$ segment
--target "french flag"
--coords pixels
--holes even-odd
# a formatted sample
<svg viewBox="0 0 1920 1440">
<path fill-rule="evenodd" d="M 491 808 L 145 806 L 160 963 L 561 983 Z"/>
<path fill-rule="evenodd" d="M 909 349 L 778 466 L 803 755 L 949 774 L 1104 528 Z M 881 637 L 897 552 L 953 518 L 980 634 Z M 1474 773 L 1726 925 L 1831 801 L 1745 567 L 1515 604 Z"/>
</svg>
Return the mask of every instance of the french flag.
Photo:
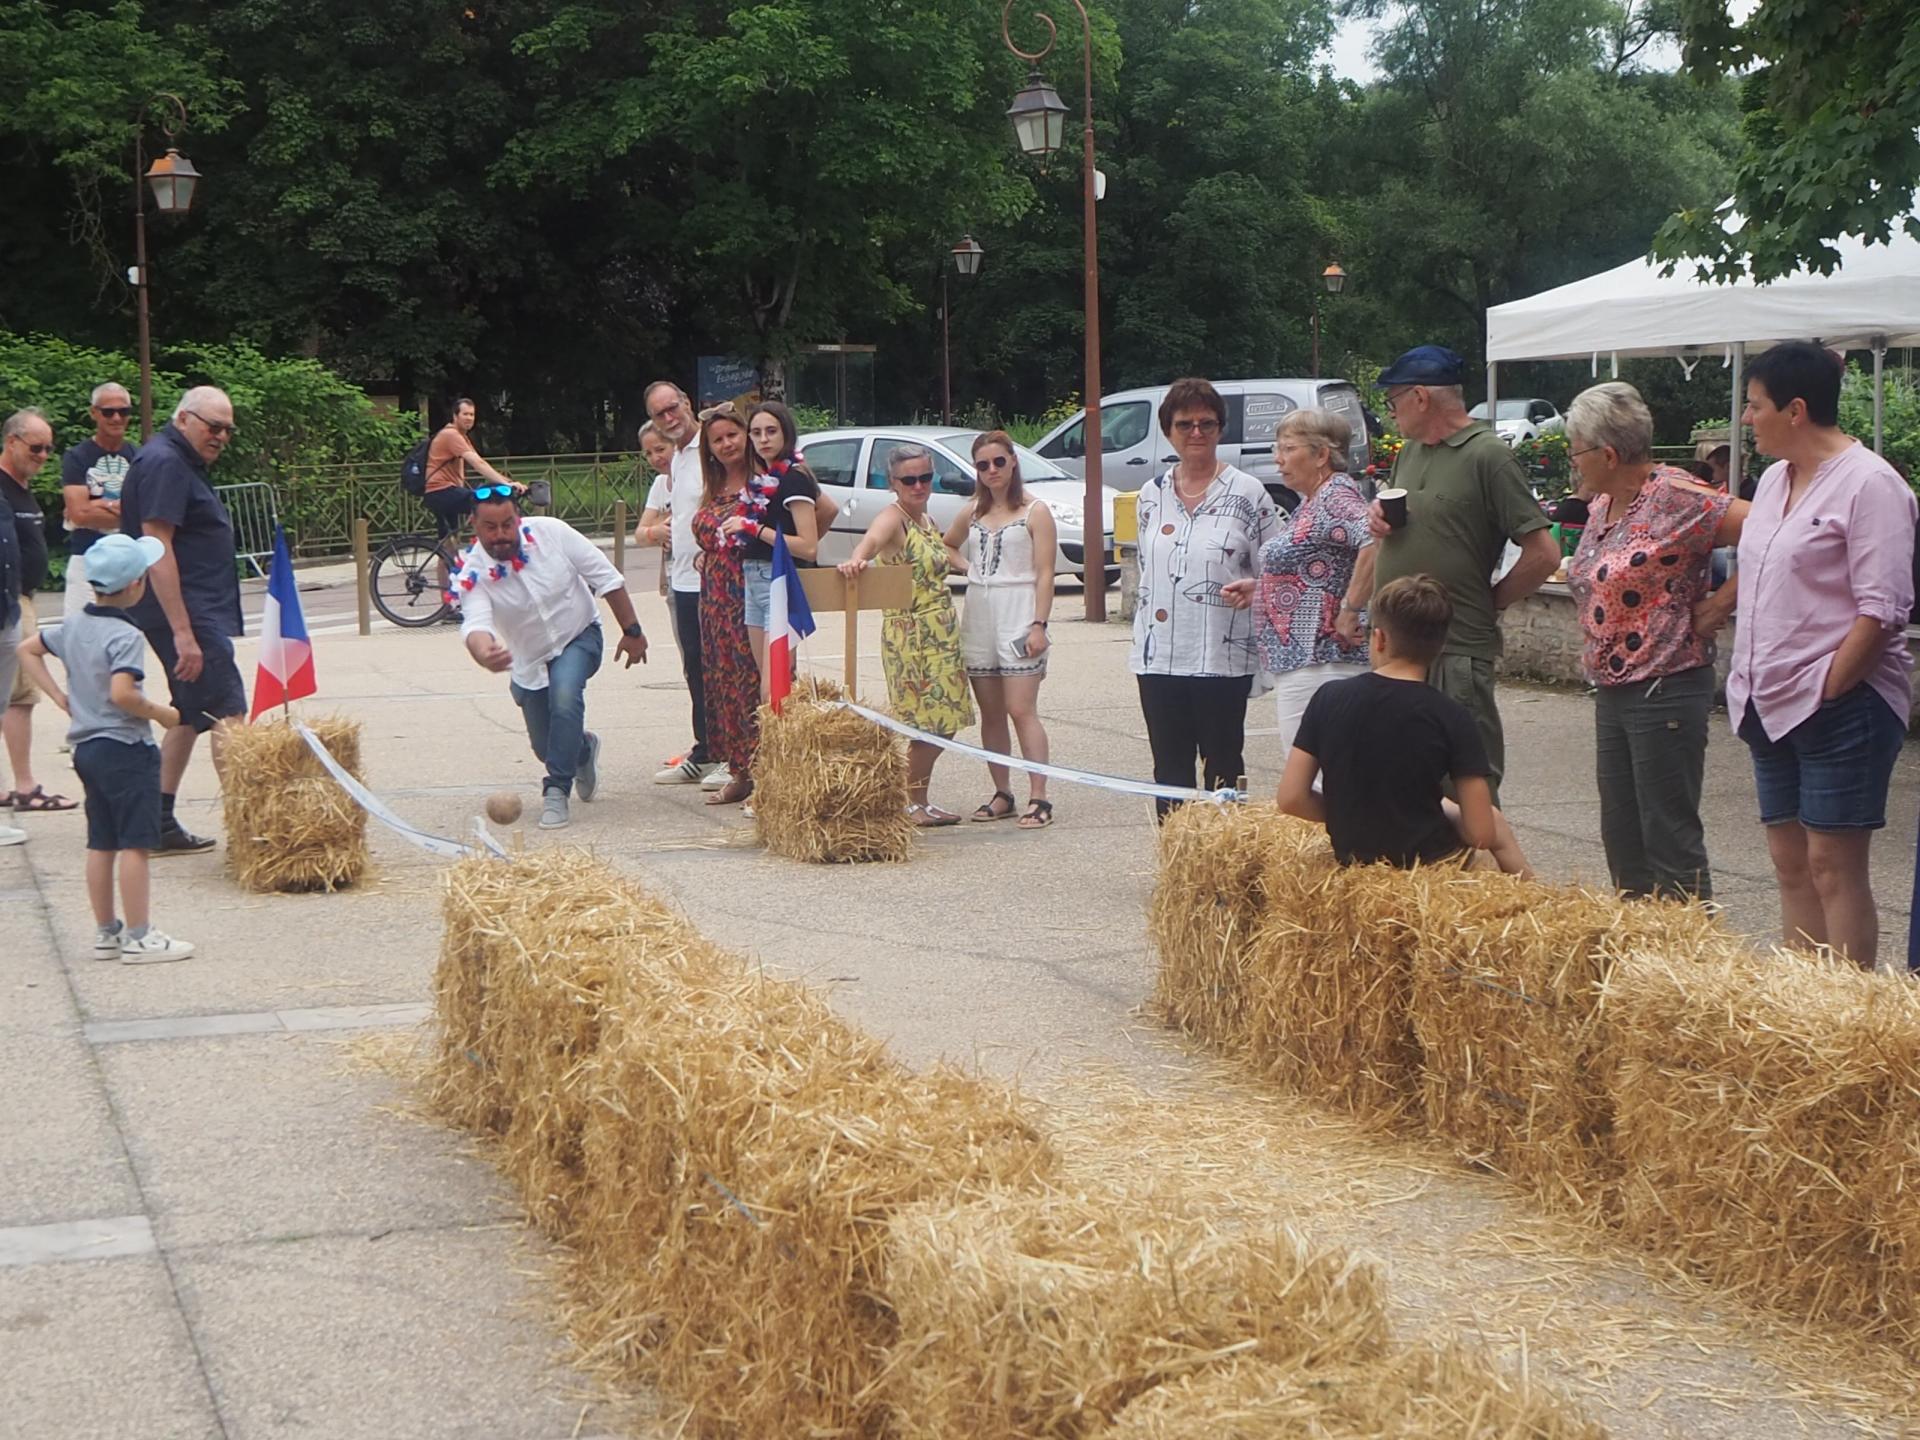
<svg viewBox="0 0 1920 1440">
<path fill-rule="evenodd" d="M 258 719 L 264 710 L 315 694 L 317 687 L 311 646 L 302 611 L 283 529 L 276 525 L 275 546 L 262 612 L 260 653 L 250 721 Z"/>
<path fill-rule="evenodd" d="M 816 625 L 795 565 L 782 531 L 775 525 L 768 622 L 766 631 L 770 703 L 776 714 L 780 712 L 784 698 L 791 692 L 797 664 L 799 642 L 816 631 Z"/>
</svg>

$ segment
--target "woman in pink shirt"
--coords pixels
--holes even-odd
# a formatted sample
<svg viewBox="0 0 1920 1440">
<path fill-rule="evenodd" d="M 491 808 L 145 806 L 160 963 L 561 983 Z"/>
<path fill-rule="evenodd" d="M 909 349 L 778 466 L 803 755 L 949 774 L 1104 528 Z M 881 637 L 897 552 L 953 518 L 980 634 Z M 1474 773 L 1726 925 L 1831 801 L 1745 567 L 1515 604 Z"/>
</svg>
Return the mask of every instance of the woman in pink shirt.
<svg viewBox="0 0 1920 1440">
<path fill-rule="evenodd" d="M 1904 632 L 1913 601 L 1914 495 L 1889 464 L 1836 427 L 1841 361 L 1822 347 L 1796 342 L 1772 348 L 1750 365 L 1745 421 L 1761 453 L 1781 457 L 1762 476 L 1739 542 L 1734 655 L 1727 685 L 1728 712 L 1752 752 L 1762 820 L 1782 894 L 1783 935 L 1788 944 L 1828 945 L 1867 969 L 1877 962 L 1878 927 L 1868 868 L 1870 834 L 1883 826 L 1891 771 L 1904 741 L 1911 702 L 1911 661 Z M 1729 584 L 1704 607 L 1708 627 L 1723 613 Z"/>
</svg>

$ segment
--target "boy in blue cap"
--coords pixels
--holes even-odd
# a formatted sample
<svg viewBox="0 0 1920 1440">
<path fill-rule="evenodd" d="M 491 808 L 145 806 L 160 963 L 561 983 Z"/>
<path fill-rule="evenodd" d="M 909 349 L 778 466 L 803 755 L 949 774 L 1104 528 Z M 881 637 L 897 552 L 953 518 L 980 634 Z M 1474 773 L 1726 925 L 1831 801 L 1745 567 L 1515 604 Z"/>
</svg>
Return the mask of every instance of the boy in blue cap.
<svg viewBox="0 0 1920 1440">
<path fill-rule="evenodd" d="M 92 952 L 96 959 L 138 964 L 182 960 L 193 954 L 193 945 L 153 929 L 149 922 L 149 853 L 161 843 L 160 753 L 151 735 L 151 721 L 170 728 L 181 723 L 176 709 L 150 700 L 141 691 L 147 655 L 145 638 L 126 613 L 146 593 L 146 570 L 166 552 L 159 540 L 113 533 L 101 537 L 87 551 L 86 577 L 96 598 L 62 625 L 34 636 L 20 647 L 20 664 L 30 679 L 69 715 L 73 764 L 84 786 L 87 827 L 87 885 L 97 927 Z M 49 653 L 63 661 L 69 689 L 63 693 L 45 664 Z M 114 882 L 117 867 L 125 918 L 115 915 Z"/>
</svg>

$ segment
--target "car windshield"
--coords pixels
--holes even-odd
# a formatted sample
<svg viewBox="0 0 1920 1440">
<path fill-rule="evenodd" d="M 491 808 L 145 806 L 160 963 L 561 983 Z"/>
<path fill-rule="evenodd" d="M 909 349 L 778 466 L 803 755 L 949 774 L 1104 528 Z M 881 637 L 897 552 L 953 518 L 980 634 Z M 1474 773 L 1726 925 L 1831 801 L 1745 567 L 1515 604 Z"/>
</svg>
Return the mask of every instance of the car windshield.
<svg viewBox="0 0 1920 1440">
<path fill-rule="evenodd" d="M 1525 399 L 1512 399 L 1497 401 L 1497 418 L 1503 420 L 1528 418 L 1530 406 L 1535 402 Z M 1482 402 L 1470 411 L 1472 418 L 1485 420 L 1488 414 L 1486 402 Z"/>
<path fill-rule="evenodd" d="M 1016 444 L 1015 450 L 1023 480 L 1029 482 L 1044 480 L 1070 480 L 1075 479 L 1051 461 L 1025 446 Z M 970 462 L 972 444 L 980 431 L 969 430 L 942 434 L 936 437 L 939 442 L 956 456 Z"/>
</svg>

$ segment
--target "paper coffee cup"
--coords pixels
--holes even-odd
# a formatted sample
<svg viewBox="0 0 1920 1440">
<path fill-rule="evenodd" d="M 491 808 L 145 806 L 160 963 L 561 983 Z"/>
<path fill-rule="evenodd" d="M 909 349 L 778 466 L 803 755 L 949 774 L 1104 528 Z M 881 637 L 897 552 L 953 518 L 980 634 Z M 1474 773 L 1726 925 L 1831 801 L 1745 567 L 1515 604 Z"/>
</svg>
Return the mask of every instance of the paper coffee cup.
<svg viewBox="0 0 1920 1440">
<path fill-rule="evenodd" d="M 1377 494 L 1377 499 L 1381 507 L 1382 513 L 1390 527 L 1397 529 L 1405 527 L 1408 522 L 1407 493 L 1404 489 L 1390 488 L 1381 490 Z"/>
</svg>

